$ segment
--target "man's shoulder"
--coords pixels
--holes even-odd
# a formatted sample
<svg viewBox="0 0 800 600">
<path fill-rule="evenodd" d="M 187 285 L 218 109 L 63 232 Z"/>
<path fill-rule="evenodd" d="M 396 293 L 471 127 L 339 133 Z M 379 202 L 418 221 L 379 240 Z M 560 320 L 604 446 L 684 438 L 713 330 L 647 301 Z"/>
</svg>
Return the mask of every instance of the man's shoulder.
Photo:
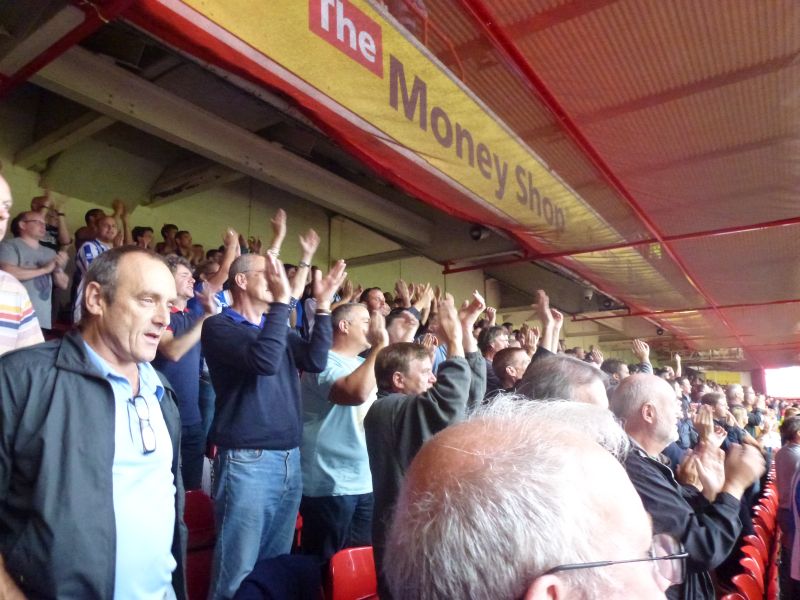
<svg viewBox="0 0 800 600">
<path fill-rule="evenodd" d="M 0 270 L 0 293 L 8 293 L 24 295 L 27 299 L 27 291 L 20 281 L 7 272 Z"/>
<path fill-rule="evenodd" d="M 0 357 L 0 369 L 6 372 L 12 378 L 23 372 L 32 372 L 52 369 L 64 340 L 57 339 L 9 351 Z"/>
</svg>

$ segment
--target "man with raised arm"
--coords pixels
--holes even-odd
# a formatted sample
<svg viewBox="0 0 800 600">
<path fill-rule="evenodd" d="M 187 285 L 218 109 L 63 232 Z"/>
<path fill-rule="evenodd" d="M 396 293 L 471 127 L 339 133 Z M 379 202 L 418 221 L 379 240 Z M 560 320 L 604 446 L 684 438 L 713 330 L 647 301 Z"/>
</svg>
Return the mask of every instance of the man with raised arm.
<svg viewBox="0 0 800 600">
<path fill-rule="evenodd" d="M 204 321 L 217 312 L 213 300 L 213 290 L 209 289 L 196 294 L 190 263 L 182 257 L 171 255 L 165 258 L 176 283 L 177 298 L 170 310 L 170 322 L 159 343 L 157 356 L 151 364 L 170 381 L 176 393 L 181 419 L 182 430 L 181 445 L 181 468 L 185 489 L 190 490 L 201 489 L 203 464 L 206 447 L 206 436 L 203 428 L 199 404 L 200 370 L 201 354 L 200 337 Z M 196 297 L 203 308 L 202 315 L 191 314 L 187 308 L 188 299 Z"/>
<path fill-rule="evenodd" d="M 201 337 L 202 349 L 207 361 L 216 396 L 216 410 L 209 440 L 219 448 L 214 463 L 214 505 L 218 533 L 212 573 L 211 598 L 231 598 L 258 561 L 290 552 L 302 488 L 299 447 L 302 433 L 299 370 L 316 374 L 324 370 L 331 341 L 330 306 L 333 295 L 345 279 L 344 262 L 339 260 L 326 276 L 316 275 L 312 285 L 317 305 L 314 330 L 309 341 L 304 340 L 288 326 L 290 285 L 275 248 L 266 255 L 248 254 L 236 258 L 229 272 L 229 283 L 233 304 L 205 322 Z"/>
<path fill-rule="evenodd" d="M 622 421 L 634 447 L 625 460 L 626 470 L 646 509 L 652 518 L 654 532 L 670 534 L 681 542 L 689 555 L 686 578 L 682 585 L 669 588 L 667 597 L 674 600 L 683 599 L 712 600 L 715 596 L 709 571 L 719 566 L 733 550 L 742 526 L 739 517 L 740 498 L 744 492 L 764 471 L 764 461 L 759 452 L 753 448 L 738 445 L 731 449 L 726 459 L 716 442 L 721 443 L 721 435 L 714 443 L 710 440 L 699 443 L 681 471 L 697 473 L 683 485 L 677 481 L 669 467 L 662 462 L 659 455 L 669 444 L 677 439 L 677 420 L 680 416 L 680 404 L 671 386 L 661 378 L 651 374 L 635 374 L 623 380 L 612 394 L 611 409 Z"/>
<path fill-rule="evenodd" d="M 326 561 L 337 551 L 346 547 L 371 545 L 371 528 L 373 504 L 372 481 L 360 408 L 375 397 L 375 361 L 378 354 L 389 342 L 383 315 L 376 311 L 370 315 L 362 303 L 349 303 L 337 307 L 332 314 L 333 342 L 324 372 L 318 374 L 304 373 L 301 384 L 303 407 L 303 442 L 301 448 L 301 460 L 303 476 L 303 497 L 301 503 L 301 513 L 303 517 L 303 553 L 317 555 Z M 358 355 L 366 349 L 370 350 L 365 360 Z"/>
<path fill-rule="evenodd" d="M 450 424 L 460 421 L 468 407 L 478 406 L 485 394 L 486 378 L 485 363 L 472 332 L 475 321 L 485 308 L 483 298 L 475 291 L 470 302 L 466 302 L 458 314 L 450 294 L 438 302 L 439 336 L 448 349 L 448 358 L 440 366 L 436 376 L 432 371 L 431 356 L 427 348 L 418 344 L 398 343 L 385 347 L 377 356 L 375 371 L 378 388 L 378 398 L 368 412 L 364 422 L 375 501 L 372 528 L 380 598 L 391 598 L 381 571 L 386 532 L 401 483 L 409 464 L 423 443 Z"/>
</svg>

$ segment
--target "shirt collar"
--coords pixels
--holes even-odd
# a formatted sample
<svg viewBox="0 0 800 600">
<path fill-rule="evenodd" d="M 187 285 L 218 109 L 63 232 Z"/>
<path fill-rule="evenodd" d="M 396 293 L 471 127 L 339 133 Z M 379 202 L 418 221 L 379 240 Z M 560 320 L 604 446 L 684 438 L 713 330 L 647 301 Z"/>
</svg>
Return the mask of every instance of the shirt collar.
<svg viewBox="0 0 800 600">
<path fill-rule="evenodd" d="M 148 363 L 138 363 L 137 366 L 139 378 L 139 395 L 145 396 L 154 395 L 160 401 L 164 394 L 164 389 L 157 374 L 152 366 Z M 113 369 L 106 360 L 101 357 L 84 339 L 83 344 L 90 361 L 101 374 L 107 379 L 113 378 L 127 382 L 127 378 L 122 375 Z"/>
<path fill-rule="evenodd" d="M 225 307 L 222 312 L 226 317 L 230 319 L 234 322 L 238 324 L 245 324 L 251 327 L 258 328 L 263 328 L 266 320 L 266 315 L 262 313 L 260 324 L 256 325 L 247 319 L 242 315 L 230 307 Z"/>
</svg>

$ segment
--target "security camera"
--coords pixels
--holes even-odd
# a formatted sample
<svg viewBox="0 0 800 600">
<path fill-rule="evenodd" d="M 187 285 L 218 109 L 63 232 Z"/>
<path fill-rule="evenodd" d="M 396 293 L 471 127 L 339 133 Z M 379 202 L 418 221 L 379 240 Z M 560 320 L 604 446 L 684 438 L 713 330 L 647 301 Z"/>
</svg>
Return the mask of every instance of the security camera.
<svg viewBox="0 0 800 600">
<path fill-rule="evenodd" d="M 486 239 L 489 235 L 490 231 L 480 225 L 476 224 L 470 228 L 469 233 L 472 240 L 477 242 Z"/>
<path fill-rule="evenodd" d="M 659 336 L 662 336 L 664 333 L 664 329 L 660 327 L 659 326 L 656 330 L 656 334 Z"/>
<path fill-rule="evenodd" d="M 586 302 L 591 301 L 593 297 L 594 291 L 592 288 L 583 288 L 583 297 Z"/>
</svg>

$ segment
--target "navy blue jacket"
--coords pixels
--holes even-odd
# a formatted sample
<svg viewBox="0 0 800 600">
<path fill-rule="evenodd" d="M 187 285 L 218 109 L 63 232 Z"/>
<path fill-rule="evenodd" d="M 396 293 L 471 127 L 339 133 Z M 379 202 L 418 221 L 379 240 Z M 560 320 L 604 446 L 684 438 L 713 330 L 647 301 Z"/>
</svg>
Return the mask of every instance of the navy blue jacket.
<svg viewBox="0 0 800 600">
<path fill-rule="evenodd" d="M 211 442 L 222 448 L 240 448 L 278 450 L 288 450 L 300 446 L 302 430 L 302 418 L 298 370 L 314 373 L 322 372 L 326 365 L 332 337 L 330 315 L 316 315 L 315 326 L 310 340 L 306 341 L 288 327 L 289 305 L 273 302 L 260 327 L 251 323 L 230 307 L 204 322 L 201 338 L 202 350 L 207 362 L 216 397 L 216 411 L 210 435 Z"/>
</svg>

